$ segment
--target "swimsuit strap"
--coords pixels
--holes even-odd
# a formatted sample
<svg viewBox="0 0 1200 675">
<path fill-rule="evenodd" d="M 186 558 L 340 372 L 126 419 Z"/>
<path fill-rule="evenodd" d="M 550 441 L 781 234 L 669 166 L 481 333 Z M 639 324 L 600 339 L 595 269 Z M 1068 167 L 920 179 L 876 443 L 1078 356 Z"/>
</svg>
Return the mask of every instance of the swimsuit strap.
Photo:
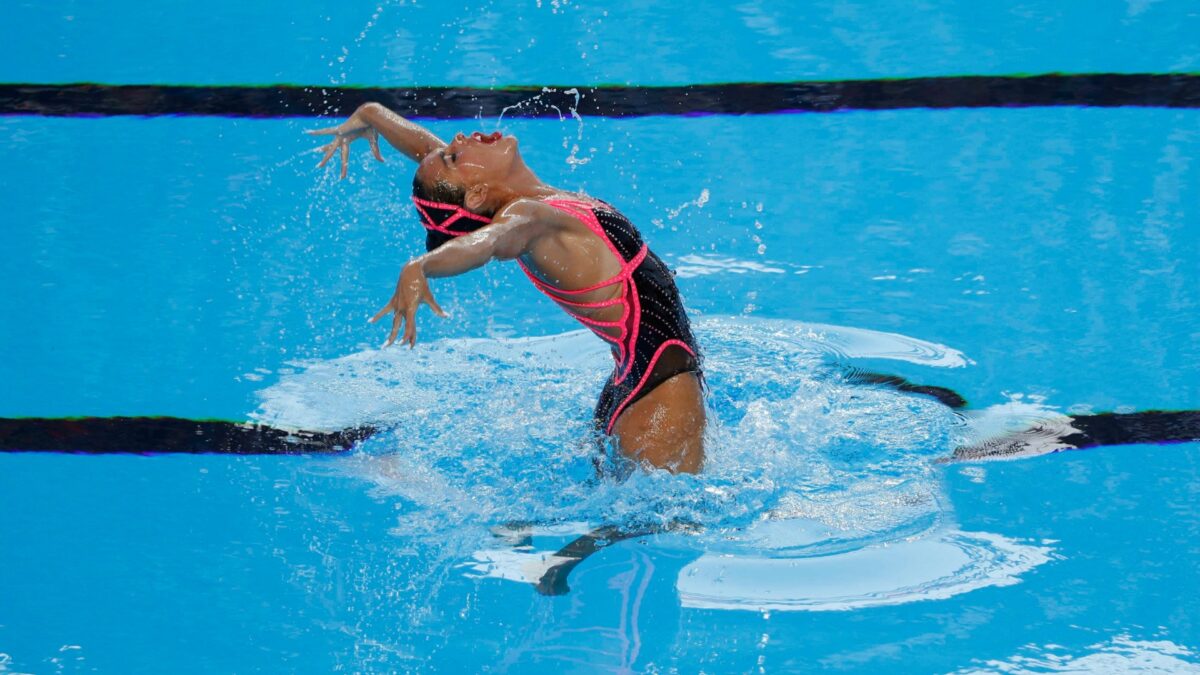
<svg viewBox="0 0 1200 675">
<path fill-rule="evenodd" d="M 642 263 L 648 252 L 648 247 L 643 244 L 635 255 L 627 261 L 600 222 L 591 205 L 578 200 L 556 199 L 544 199 L 545 203 L 580 220 L 602 240 L 621 264 L 621 271 L 607 279 L 580 289 L 563 289 L 548 283 L 534 275 L 523 262 L 518 259 L 518 263 L 539 289 L 556 300 L 562 301 L 566 304 L 582 307 L 600 307 L 616 303 L 610 300 L 592 303 L 572 301 L 566 296 L 577 295 L 597 290 L 629 279 L 633 271 Z"/>
<path fill-rule="evenodd" d="M 421 219 L 423 225 L 426 229 L 457 237 L 467 234 L 476 229 L 491 222 L 487 217 L 472 213 L 461 206 L 422 199 L 414 195 L 412 199 Z M 469 230 L 453 230 L 450 226 L 462 219 L 468 219 L 477 222 L 473 225 L 468 225 Z M 444 211 L 447 215 L 439 222 L 438 217 L 433 211 Z"/>
<path fill-rule="evenodd" d="M 563 289 L 548 283 L 535 275 L 524 262 L 518 259 L 518 264 L 538 289 L 555 301 L 568 313 L 604 340 L 613 344 L 620 378 L 626 377 L 633 363 L 633 345 L 637 338 L 640 321 L 640 305 L 637 290 L 631 279 L 633 273 L 645 259 L 649 249 L 642 243 L 632 258 L 626 259 L 600 221 L 592 205 L 579 200 L 563 199 L 544 199 L 545 203 L 576 218 L 602 239 L 621 265 L 621 270 L 612 277 L 580 289 Z M 622 315 L 617 321 L 600 321 L 580 314 L 576 308 L 600 308 L 622 304 Z M 614 284 L 621 284 L 621 291 L 616 297 L 599 301 L 579 301 L 571 297 L 597 290 Z M 618 335 L 614 336 L 603 328 L 618 328 Z"/>
<path fill-rule="evenodd" d="M 573 216 L 581 221 L 599 237 L 604 241 L 617 260 L 622 262 L 622 273 L 627 274 L 639 264 L 644 257 L 646 248 L 644 244 L 640 247 L 639 252 L 629 259 L 624 256 L 617 247 L 611 235 L 600 222 L 593 206 L 583 201 L 563 199 L 547 199 L 543 202 Z"/>
</svg>

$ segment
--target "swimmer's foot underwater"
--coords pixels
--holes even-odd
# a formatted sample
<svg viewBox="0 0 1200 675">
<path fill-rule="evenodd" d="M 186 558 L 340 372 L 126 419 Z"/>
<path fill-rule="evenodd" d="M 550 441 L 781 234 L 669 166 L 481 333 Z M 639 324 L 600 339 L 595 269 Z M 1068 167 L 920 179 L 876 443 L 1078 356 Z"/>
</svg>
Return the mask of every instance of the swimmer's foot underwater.
<svg viewBox="0 0 1200 675">
<path fill-rule="evenodd" d="M 596 529 L 572 541 L 555 552 L 553 556 L 564 560 L 548 568 L 535 585 L 535 590 L 542 595 L 565 595 L 570 589 L 567 582 L 570 572 L 587 558 L 602 548 L 624 540 L 659 534 L 681 532 L 695 532 L 698 528 L 694 524 L 678 522 L 669 524 L 635 527 L 605 526 Z"/>
<path fill-rule="evenodd" d="M 664 524 L 628 525 L 623 526 L 607 525 L 596 528 L 576 538 L 549 555 L 546 559 L 554 561 L 533 584 L 538 593 L 549 596 L 564 595 L 569 592 L 568 577 L 572 570 L 586 559 L 603 548 L 625 540 L 667 533 L 698 532 L 700 527 L 692 523 L 678 521 Z M 493 533 L 502 538 L 510 545 L 516 547 L 529 546 L 532 541 L 531 528 L 539 524 L 523 522 L 508 524 L 502 528 L 494 528 Z"/>
</svg>

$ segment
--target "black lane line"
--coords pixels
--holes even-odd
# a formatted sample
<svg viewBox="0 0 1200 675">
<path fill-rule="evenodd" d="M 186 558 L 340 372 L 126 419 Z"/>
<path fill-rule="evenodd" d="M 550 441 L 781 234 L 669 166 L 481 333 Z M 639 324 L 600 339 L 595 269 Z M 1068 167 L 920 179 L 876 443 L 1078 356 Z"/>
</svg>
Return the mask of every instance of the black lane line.
<svg viewBox="0 0 1200 675">
<path fill-rule="evenodd" d="M 375 433 L 375 428 L 363 427 L 327 432 L 281 429 L 263 425 L 214 420 L 197 420 L 168 417 L 85 417 L 81 418 L 0 418 L 0 453 L 53 452 L 84 454 L 229 454 L 238 455 L 335 454 L 349 451 L 355 443 Z"/>
<path fill-rule="evenodd" d="M 291 85 L 227 86 L 63 84 L 0 84 L 0 115 L 35 115 L 46 116 L 185 115 L 269 118 L 344 116 L 365 101 L 379 101 L 404 116 L 419 119 L 457 119 L 499 116 L 558 118 L 568 116 L 573 107 L 580 116 L 631 117 L 654 115 L 725 115 L 868 110 L 1057 106 L 1200 108 L 1200 74 L 1109 74 L 1048 74 L 1029 76 L 961 76 L 863 80 L 704 84 L 677 86 L 526 86 L 499 88 L 441 87 L 377 88 L 295 86 Z"/>
<path fill-rule="evenodd" d="M 895 375 L 866 371 L 850 368 L 846 374 L 846 381 L 853 384 L 862 384 L 886 386 L 899 391 L 928 396 L 953 409 L 961 409 L 967 406 L 967 400 L 952 389 L 931 385 L 921 385 L 915 384 L 905 378 Z"/>
<path fill-rule="evenodd" d="M 214 420 L 199 420 L 169 417 L 118 417 L 32 418 L 0 418 L 0 453 L 47 452 L 98 454 L 335 454 L 350 451 L 355 444 L 379 432 L 377 428 L 365 426 L 330 432 L 283 429 L 259 424 Z M 1101 414 L 1055 418 L 1015 433 L 956 449 L 948 461 L 963 461 L 1032 456 L 1058 451 L 1135 444 L 1161 444 L 1200 442 L 1200 410 L 1099 413 Z M 900 388 L 905 391 L 924 393 L 925 387 Z"/>
<path fill-rule="evenodd" d="M 1109 446 L 1137 444 L 1166 444 L 1192 442 L 1200 442 L 1200 410 L 1179 411 L 1145 411 L 1130 413 L 1103 413 L 1094 415 L 1063 417 L 1033 424 L 1030 428 L 973 445 L 957 448 L 947 461 L 972 461 L 1029 457 L 1071 450 L 1078 450 Z"/>
</svg>

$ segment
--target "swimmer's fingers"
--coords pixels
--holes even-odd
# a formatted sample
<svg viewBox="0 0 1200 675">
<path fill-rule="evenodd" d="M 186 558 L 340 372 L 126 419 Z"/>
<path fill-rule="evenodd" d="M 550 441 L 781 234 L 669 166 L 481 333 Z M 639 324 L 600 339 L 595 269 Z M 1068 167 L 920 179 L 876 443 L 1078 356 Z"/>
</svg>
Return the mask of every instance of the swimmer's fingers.
<svg viewBox="0 0 1200 675">
<path fill-rule="evenodd" d="M 368 321 L 373 324 L 390 313 L 394 314 L 391 328 L 388 336 L 382 347 L 386 348 L 394 342 L 399 332 L 404 315 L 403 311 L 398 309 L 395 297 L 390 301 Z"/>
<path fill-rule="evenodd" d="M 402 344 L 408 344 L 411 350 L 415 345 L 416 337 L 415 319 L 416 307 L 415 304 L 405 312 L 405 327 L 403 339 L 401 340 Z"/>
<path fill-rule="evenodd" d="M 305 131 L 306 134 L 311 135 L 337 135 L 339 132 L 339 126 L 330 127 Z"/>
<path fill-rule="evenodd" d="M 434 313 L 442 318 L 446 318 L 448 315 L 442 309 L 430 292 L 427 289 L 422 300 L 434 311 Z"/>
<path fill-rule="evenodd" d="M 393 307 L 391 302 L 389 302 L 377 313 L 370 319 L 369 318 L 369 323 L 375 323 L 381 318 L 385 316 L 389 313 L 393 311 Z"/>
<path fill-rule="evenodd" d="M 367 138 L 374 156 L 380 163 L 385 161 L 380 151 L 379 144 L 379 135 L 377 131 L 372 128 L 369 133 Z"/>
<path fill-rule="evenodd" d="M 340 139 L 336 139 L 328 144 L 317 149 L 316 152 L 324 151 L 325 153 L 323 157 L 317 165 L 317 168 L 321 168 L 326 165 L 336 151 L 340 143 Z"/>
<path fill-rule="evenodd" d="M 404 315 L 397 311 L 394 315 L 391 329 L 388 337 L 383 346 L 386 347 L 394 343 L 399 332 Z"/>
<path fill-rule="evenodd" d="M 349 153 L 349 142 L 343 141 L 340 148 L 341 152 L 341 169 L 339 179 L 344 179 L 347 175 L 348 171 Z"/>
</svg>

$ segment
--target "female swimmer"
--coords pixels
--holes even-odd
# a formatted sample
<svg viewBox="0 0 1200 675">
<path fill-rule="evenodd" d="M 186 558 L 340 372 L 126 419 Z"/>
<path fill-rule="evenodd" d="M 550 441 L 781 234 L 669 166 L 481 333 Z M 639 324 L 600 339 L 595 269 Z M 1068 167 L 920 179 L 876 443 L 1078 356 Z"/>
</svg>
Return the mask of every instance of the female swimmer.
<svg viewBox="0 0 1200 675">
<path fill-rule="evenodd" d="M 393 314 L 392 327 L 385 346 L 393 343 L 403 326 L 402 344 L 415 345 L 417 306 L 424 304 L 443 317 L 426 279 L 459 275 L 494 260 L 516 260 L 534 285 L 609 345 L 616 365 L 601 393 L 594 415 L 597 432 L 615 439 L 619 452 L 638 463 L 675 472 L 697 473 L 703 466 L 705 417 L 700 353 L 671 271 L 646 245 L 637 229 L 619 210 L 596 198 L 556 188 L 540 180 L 523 162 L 516 137 L 495 133 L 457 134 L 450 143 L 376 103 L 367 103 L 340 125 L 309 133 L 334 137 L 317 151 L 324 151 L 321 167 L 340 151 L 342 177 L 346 176 L 350 143 L 364 137 L 380 162 L 379 137 L 419 164 L 413 182 L 413 201 L 426 231 L 427 253 L 408 262 L 402 269 L 393 297 L 370 321 Z"/>
</svg>

